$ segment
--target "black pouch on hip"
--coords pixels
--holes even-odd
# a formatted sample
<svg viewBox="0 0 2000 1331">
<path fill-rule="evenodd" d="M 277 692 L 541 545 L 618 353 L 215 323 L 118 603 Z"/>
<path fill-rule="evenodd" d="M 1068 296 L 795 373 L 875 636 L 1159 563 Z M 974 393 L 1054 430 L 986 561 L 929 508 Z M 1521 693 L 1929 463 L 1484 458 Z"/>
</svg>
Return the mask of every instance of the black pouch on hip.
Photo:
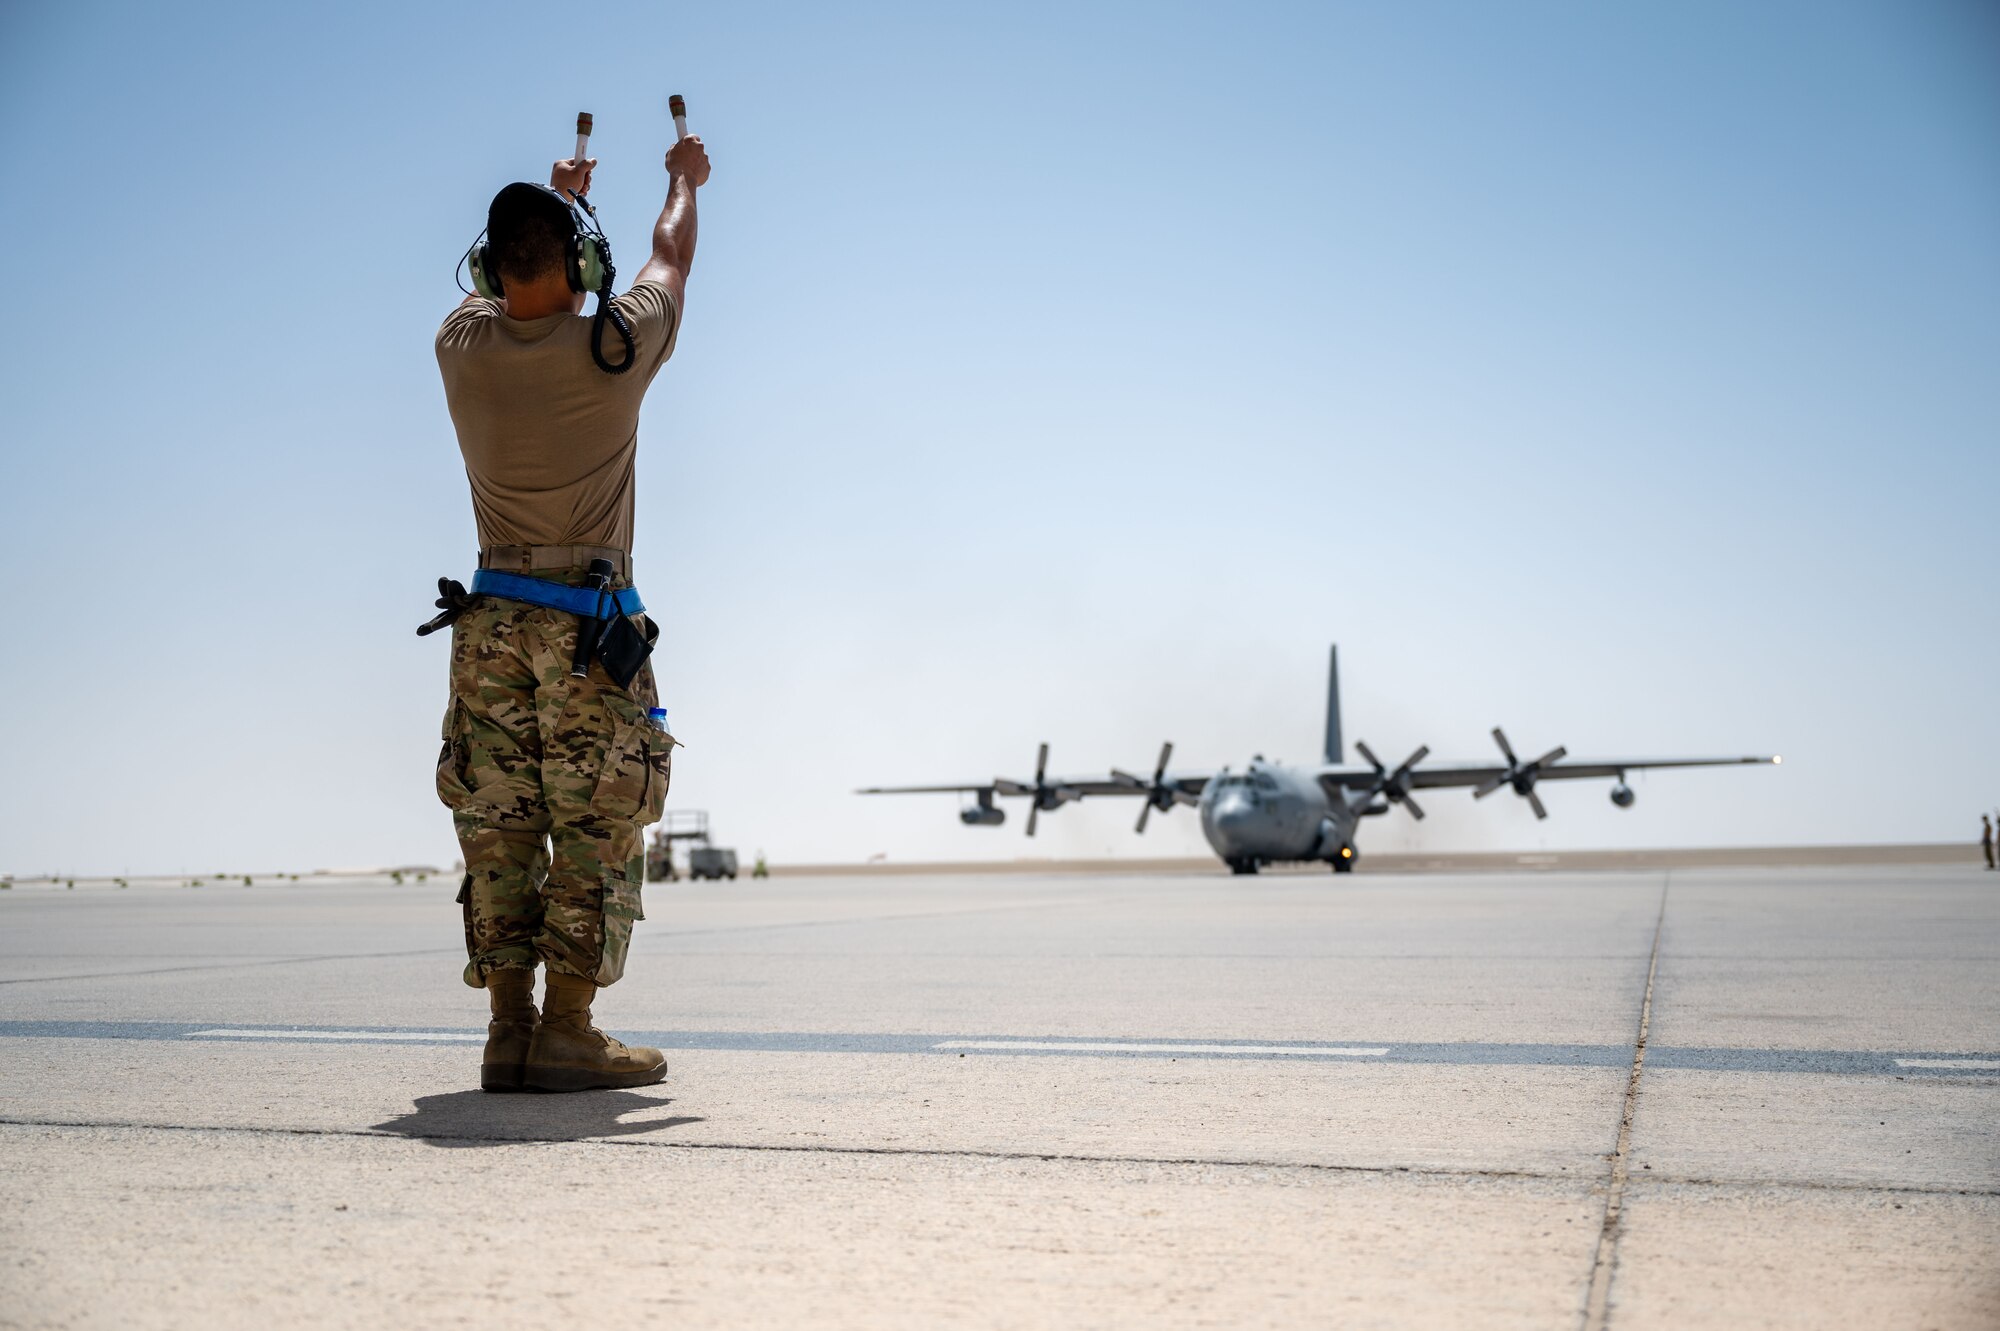
<svg viewBox="0 0 2000 1331">
<path fill-rule="evenodd" d="M 621 688 L 627 688 L 650 655 L 659 634 L 658 626 L 647 616 L 645 620 L 646 629 L 643 634 L 624 616 L 615 614 L 599 622 L 600 634 L 596 647 L 596 659 L 611 679 Z"/>
</svg>

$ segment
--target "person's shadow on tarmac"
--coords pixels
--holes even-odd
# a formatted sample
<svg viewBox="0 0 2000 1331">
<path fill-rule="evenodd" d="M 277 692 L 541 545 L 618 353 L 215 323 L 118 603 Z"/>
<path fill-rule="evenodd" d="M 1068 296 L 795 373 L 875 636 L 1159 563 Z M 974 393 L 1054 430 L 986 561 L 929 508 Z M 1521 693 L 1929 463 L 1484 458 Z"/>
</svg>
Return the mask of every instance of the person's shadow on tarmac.
<svg viewBox="0 0 2000 1331">
<path fill-rule="evenodd" d="M 502 1093 L 467 1090 L 415 1098 L 412 1112 L 372 1126 L 371 1131 L 407 1136 L 441 1148 L 489 1147 L 524 1142 L 566 1142 L 653 1132 L 705 1121 L 699 1116 L 657 1117 L 626 1117 L 666 1107 L 672 1100 L 631 1091 L 609 1090 L 562 1094 Z"/>
</svg>

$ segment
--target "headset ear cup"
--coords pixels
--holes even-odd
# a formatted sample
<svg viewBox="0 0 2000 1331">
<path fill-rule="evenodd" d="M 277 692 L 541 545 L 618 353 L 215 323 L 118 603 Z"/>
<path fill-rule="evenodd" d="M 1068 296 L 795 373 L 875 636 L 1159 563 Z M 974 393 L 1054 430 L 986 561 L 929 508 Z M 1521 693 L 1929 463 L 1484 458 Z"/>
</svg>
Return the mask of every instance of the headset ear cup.
<svg viewBox="0 0 2000 1331">
<path fill-rule="evenodd" d="M 593 292 L 604 285 L 604 246 L 599 246 L 597 236 L 577 236 L 576 241 L 576 278 L 570 279 L 570 289 L 579 292 Z"/>
<path fill-rule="evenodd" d="M 503 286 L 497 270 L 492 267 L 488 243 L 482 240 L 476 244 L 470 252 L 469 261 L 470 276 L 475 290 L 480 296 L 497 301 L 503 299 Z"/>
</svg>

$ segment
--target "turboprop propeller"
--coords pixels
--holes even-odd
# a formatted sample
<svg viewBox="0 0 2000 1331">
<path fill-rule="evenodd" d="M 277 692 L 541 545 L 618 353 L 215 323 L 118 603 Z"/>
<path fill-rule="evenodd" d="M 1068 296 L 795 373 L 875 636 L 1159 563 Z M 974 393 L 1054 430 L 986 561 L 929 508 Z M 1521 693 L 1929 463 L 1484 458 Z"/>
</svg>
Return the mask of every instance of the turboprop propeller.
<svg viewBox="0 0 2000 1331">
<path fill-rule="evenodd" d="M 1162 747 L 1151 782 L 1119 769 L 1112 769 L 1112 779 L 1122 785 L 1147 792 L 1147 797 L 1141 808 L 1135 827 L 1135 833 L 1143 833 L 1147 825 L 1150 813 L 1156 809 L 1163 813 L 1169 812 L 1176 804 L 1195 805 L 1199 800 L 1164 779 L 1173 746 L 1171 742 L 1165 742 Z"/>
<path fill-rule="evenodd" d="M 1409 779 L 1413 770 L 1430 752 L 1428 745 L 1422 745 L 1391 773 L 1376 757 L 1364 742 L 1357 740 L 1355 746 L 1357 752 L 1375 769 L 1376 781 L 1367 791 L 1362 803 L 1364 807 L 1370 804 L 1379 796 L 1384 797 L 1392 804 L 1399 804 L 1406 808 L 1416 820 L 1422 820 L 1426 815 L 1409 793 Z"/>
<path fill-rule="evenodd" d="M 1504 785 L 1510 785 L 1516 793 L 1527 800 L 1539 821 L 1548 817 L 1547 811 L 1534 789 L 1535 782 L 1542 770 L 1560 760 L 1567 752 L 1565 746 L 1559 746 L 1526 764 L 1520 763 L 1500 727 L 1496 726 L 1491 732 L 1507 763 L 1506 770 L 1473 790 L 1475 799 L 1483 798 Z"/>
<path fill-rule="evenodd" d="M 1031 796 L 1025 834 L 1031 837 L 1035 834 L 1039 812 L 1046 810 L 1051 811 L 1078 797 L 1074 790 L 1058 785 L 1050 785 L 1045 779 L 1049 745 L 1044 741 L 1039 747 L 1034 782 L 1029 785 L 1002 778 L 994 781 L 994 789 L 1001 794 Z"/>
</svg>

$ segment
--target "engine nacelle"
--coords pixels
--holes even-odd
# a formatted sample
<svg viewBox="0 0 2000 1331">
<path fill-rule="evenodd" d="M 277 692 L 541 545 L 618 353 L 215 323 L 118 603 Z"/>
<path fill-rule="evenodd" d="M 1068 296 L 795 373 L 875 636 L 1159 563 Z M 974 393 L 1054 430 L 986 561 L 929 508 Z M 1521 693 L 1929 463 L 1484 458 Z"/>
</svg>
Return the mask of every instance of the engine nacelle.
<svg viewBox="0 0 2000 1331">
<path fill-rule="evenodd" d="M 1005 822 L 1005 811 L 999 807 L 974 805 L 960 810 L 959 815 L 963 824 L 970 826 L 999 826 Z"/>
<path fill-rule="evenodd" d="M 1611 802 L 1619 808 L 1630 808 L 1635 803 L 1636 795 L 1632 789 L 1621 782 L 1612 788 L 1610 795 Z"/>
</svg>

